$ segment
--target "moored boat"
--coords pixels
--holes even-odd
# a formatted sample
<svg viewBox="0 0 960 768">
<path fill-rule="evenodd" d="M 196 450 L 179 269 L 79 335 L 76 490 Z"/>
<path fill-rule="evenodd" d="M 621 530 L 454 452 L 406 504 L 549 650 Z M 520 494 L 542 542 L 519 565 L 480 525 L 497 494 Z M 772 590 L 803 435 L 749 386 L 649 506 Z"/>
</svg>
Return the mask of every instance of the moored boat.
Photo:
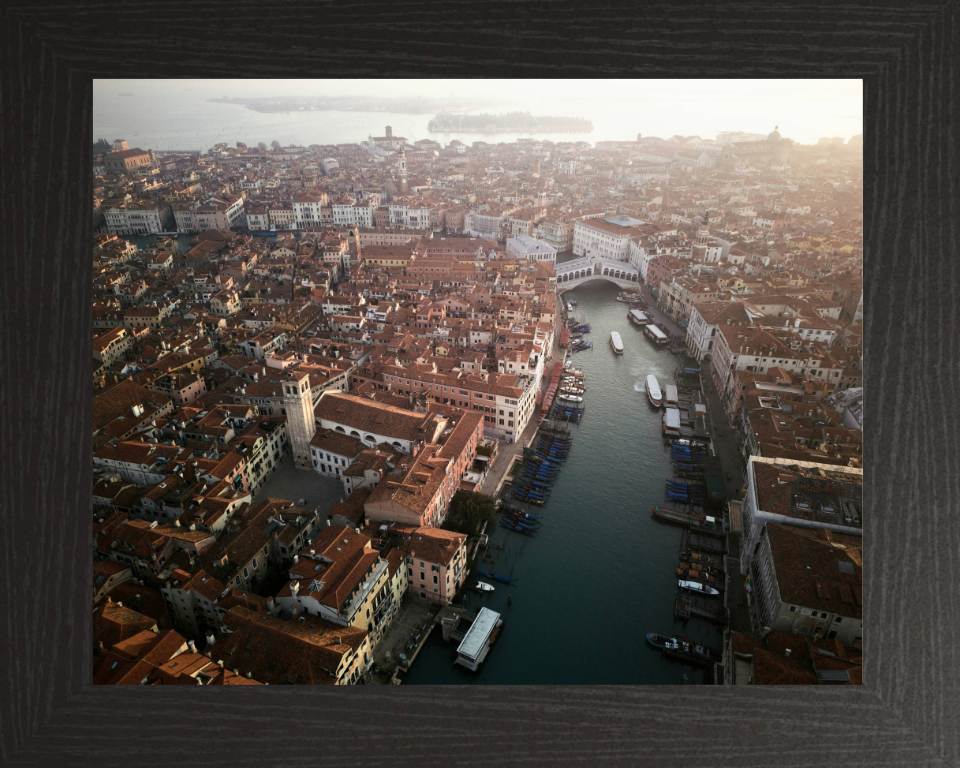
<svg viewBox="0 0 960 768">
<path fill-rule="evenodd" d="M 558 396 L 558 400 L 561 400 L 567 402 L 580 403 L 583 401 L 583 397 L 575 395 L 565 395 L 561 394 L 563 395 Z"/>
<path fill-rule="evenodd" d="M 654 374 L 649 374 L 646 378 L 646 389 L 650 402 L 656 407 L 660 407 L 662 402 L 662 394 L 657 380 Z"/>
<path fill-rule="evenodd" d="M 644 327 L 645 332 L 658 346 L 667 344 L 668 337 L 660 328 L 655 325 L 647 323 Z"/>
<path fill-rule="evenodd" d="M 644 312 L 637 309 L 631 309 L 628 313 L 627 317 L 635 326 L 643 326 L 645 325 L 650 321 Z"/>
<path fill-rule="evenodd" d="M 488 578 L 507 583 L 516 581 L 518 578 L 503 576 L 496 573 L 479 570 L 478 569 L 477 573 Z"/>
<path fill-rule="evenodd" d="M 663 636 L 656 633 L 646 633 L 646 641 L 655 648 L 663 650 L 680 650 L 684 645 L 689 647 L 693 644 L 687 638 L 679 637 L 673 637 Z"/>
<path fill-rule="evenodd" d="M 660 518 L 672 522 L 679 523 L 683 525 L 701 525 L 704 521 L 704 517 L 695 513 L 677 510 L 656 505 L 653 509 L 653 513 Z"/>
<path fill-rule="evenodd" d="M 480 591 L 485 592 L 490 592 L 495 590 L 494 586 L 482 581 L 478 581 L 474 586 L 474 588 Z"/>
<path fill-rule="evenodd" d="M 713 596 L 717 596 L 720 594 L 718 590 L 714 588 L 697 581 L 690 581 L 681 579 L 678 583 L 680 588 L 696 593 Z"/>
</svg>

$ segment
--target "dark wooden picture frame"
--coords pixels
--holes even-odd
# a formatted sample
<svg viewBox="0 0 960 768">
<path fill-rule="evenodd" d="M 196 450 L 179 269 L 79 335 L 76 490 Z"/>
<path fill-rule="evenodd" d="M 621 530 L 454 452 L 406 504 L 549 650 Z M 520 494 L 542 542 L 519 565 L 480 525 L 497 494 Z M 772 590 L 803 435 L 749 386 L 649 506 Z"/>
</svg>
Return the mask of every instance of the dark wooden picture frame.
<svg viewBox="0 0 960 768">
<path fill-rule="evenodd" d="M 960 764 L 960 664 L 956 650 L 960 625 L 958 471 L 954 394 L 960 338 L 956 296 L 958 239 L 958 5 L 952 2 L 889 4 L 874 0 L 788 6 L 766 3 L 636 6 L 545 4 L 415 6 L 277 2 L 263 5 L 241 1 L 230 5 L 5 3 L 0 24 L 2 99 L 0 230 L 4 233 L 2 319 L 3 550 L 0 625 L 0 765 L 121 766 L 144 762 L 175 766 L 573 764 L 752 766 L 943 766 Z M 868 399 L 866 469 L 867 486 L 865 683 L 861 688 L 587 687 L 356 688 L 349 690 L 300 687 L 247 690 L 96 689 L 91 685 L 90 534 L 90 170 L 92 79 L 99 77 L 599 77 L 863 78 L 865 102 L 865 230 Z"/>
</svg>

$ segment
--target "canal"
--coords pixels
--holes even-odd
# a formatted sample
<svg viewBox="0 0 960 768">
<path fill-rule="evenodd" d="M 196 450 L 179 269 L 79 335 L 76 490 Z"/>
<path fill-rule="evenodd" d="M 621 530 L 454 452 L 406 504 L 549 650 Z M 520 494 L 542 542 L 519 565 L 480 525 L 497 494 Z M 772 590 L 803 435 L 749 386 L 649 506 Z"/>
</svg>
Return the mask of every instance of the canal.
<svg viewBox="0 0 960 768">
<path fill-rule="evenodd" d="M 456 645 L 443 643 L 439 629 L 433 632 L 404 680 L 405 684 L 681 684 L 684 673 L 691 684 L 703 682 L 703 671 L 668 659 L 645 643 L 645 633 L 681 634 L 719 650 L 720 635 L 710 624 L 694 619 L 684 623 L 674 619 L 681 528 L 653 517 L 651 507 L 665 502 L 665 479 L 672 476 L 668 448 L 661 436 L 661 411 L 650 406 L 644 387 L 646 374 L 655 373 L 662 386 L 672 381 L 678 358 L 666 349 L 658 349 L 626 319 L 628 306 L 615 300 L 620 288 L 600 281 L 583 285 L 565 295 L 579 302 L 573 313 L 591 323 L 594 349 L 573 355 L 574 362 L 586 375 L 585 415 L 579 425 L 571 425 L 573 446 L 547 503 L 536 514 L 543 515 L 542 528 L 529 538 L 494 525 L 489 553 L 494 563 L 477 563 L 477 567 L 518 578 L 512 587 L 495 581 L 496 591 L 482 595 L 465 591 L 466 606 L 475 612 L 483 605 L 503 614 L 504 630 L 477 674 L 451 662 Z M 609 346 L 610 331 L 619 331 L 626 351 L 616 357 Z"/>
</svg>

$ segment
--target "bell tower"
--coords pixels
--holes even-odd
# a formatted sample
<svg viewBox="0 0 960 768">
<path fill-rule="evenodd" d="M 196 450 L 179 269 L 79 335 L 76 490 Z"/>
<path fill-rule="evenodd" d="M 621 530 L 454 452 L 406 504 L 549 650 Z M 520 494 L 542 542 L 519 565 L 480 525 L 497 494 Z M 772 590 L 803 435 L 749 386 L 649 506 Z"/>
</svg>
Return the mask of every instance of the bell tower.
<svg viewBox="0 0 960 768">
<path fill-rule="evenodd" d="M 310 444 L 316 431 L 309 375 L 305 373 L 299 373 L 294 371 L 282 380 L 282 385 L 288 428 L 295 464 L 298 469 L 313 469 L 310 454 Z"/>
</svg>

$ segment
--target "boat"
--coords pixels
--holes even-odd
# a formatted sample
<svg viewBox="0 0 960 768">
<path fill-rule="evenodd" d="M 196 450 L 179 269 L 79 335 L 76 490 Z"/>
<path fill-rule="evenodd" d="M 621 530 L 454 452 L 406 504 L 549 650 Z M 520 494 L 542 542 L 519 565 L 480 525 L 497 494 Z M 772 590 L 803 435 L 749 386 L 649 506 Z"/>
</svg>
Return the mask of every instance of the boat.
<svg viewBox="0 0 960 768">
<path fill-rule="evenodd" d="M 659 346 L 666 344 L 668 339 L 667 335 L 658 327 L 655 325 L 647 323 L 644 327 L 644 332 Z"/>
<path fill-rule="evenodd" d="M 680 431 L 681 422 L 679 409 L 675 408 L 665 408 L 663 417 L 662 433 L 667 436 L 677 437 L 681 434 Z"/>
<path fill-rule="evenodd" d="M 566 402 L 581 403 L 584 399 L 580 396 L 572 395 L 559 395 L 558 399 Z"/>
<path fill-rule="evenodd" d="M 573 311 L 573 306 L 569 303 L 567 303 L 566 308 L 568 313 L 569 313 Z"/>
<path fill-rule="evenodd" d="M 618 332 L 612 331 L 610 335 L 610 341 L 613 351 L 618 355 L 622 355 L 624 350 L 622 340 Z"/>
<path fill-rule="evenodd" d="M 571 387 L 564 387 L 560 389 L 561 393 L 568 395 L 572 395 L 581 396 L 585 394 L 585 390 L 583 388 Z"/>
<path fill-rule="evenodd" d="M 713 596 L 717 596 L 720 594 L 718 590 L 712 587 L 706 585 L 700 582 L 684 580 L 680 579 L 678 583 L 679 588 L 700 594 Z"/>
<path fill-rule="evenodd" d="M 653 509 L 653 513 L 658 517 L 665 520 L 686 525 L 701 525 L 704 521 L 704 517 L 696 513 L 677 510 L 656 505 Z"/>
<path fill-rule="evenodd" d="M 485 592 L 491 592 L 495 590 L 494 586 L 482 581 L 478 581 L 474 586 L 474 588 L 480 591 Z"/>
<path fill-rule="evenodd" d="M 692 644 L 689 639 L 682 637 L 669 637 L 660 635 L 656 633 L 646 633 L 646 641 L 655 648 L 663 650 L 681 650 L 685 644 L 689 648 Z"/>
<path fill-rule="evenodd" d="M 504 576 L 496 573 L 483 571 L 484 570 L 478 570 L 477 573 L 483 576 L 499 581 L 508 583 L 512 582 L 517 581 L 517 578 Z"/>
<path fill-rule="evenodd" d="M 574 299 L 570 299 L 569 304 L 570 305 L 574 307 L 578 306 L 577 305 L 577 301 Z"/>
<path fill-rule="evenodd" d="M 648 395 L 648 398 L 653 405 L 659 408 L 662 402 L 662 395 L 657 378 L 652 373 L 646 376 L 646 391 Z"/>
<path fill-rule="evenodd" d="M 635 325 L 639 326 L 643 326 L 649 323 L 649 319 L 645 313 L 636 309 L 631 309 L 627 315 L 628 319 Z"/>
<path fill-rule="evenodd" d="M 675 407 L 679 406 L 678 391 L 676 385 L 669 384 L 665 386 L 664 397 L 664 402 L 666 406 Z"/>
</svg>

